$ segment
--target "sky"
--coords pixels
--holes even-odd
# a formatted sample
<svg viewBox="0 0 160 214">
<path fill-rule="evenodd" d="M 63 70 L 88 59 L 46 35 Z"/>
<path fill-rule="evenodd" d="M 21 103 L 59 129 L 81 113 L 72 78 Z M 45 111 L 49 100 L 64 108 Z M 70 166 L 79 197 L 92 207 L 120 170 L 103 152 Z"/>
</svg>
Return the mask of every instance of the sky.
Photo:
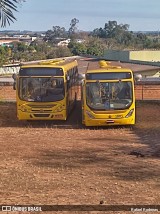
<svg viewBox="0 0 160 214">
<path fill-rule="evenodd" d="M 96 28 L 104 27 L 105 23 L 108 23 L 108 21 L 117 21 L 118 24 L 129 24 L 129 30 L 136 31 L 160 31 L 160 0 L 27 0 L 17 7 L 19 12 L 15 12 L 14 14 L 17 20 L 9 26 L 4 28 L 0 28 L 0 30 L 17 30 L 44 31 L 51 30 L 53 26 L 58 26 L 63 27 L 67 30 L 69 29 L 71 21 L 74 18 L 78 19 L 79 23 L 77 25 L 78 30 L 87 31 L 92 31 Z"/>
</svg>

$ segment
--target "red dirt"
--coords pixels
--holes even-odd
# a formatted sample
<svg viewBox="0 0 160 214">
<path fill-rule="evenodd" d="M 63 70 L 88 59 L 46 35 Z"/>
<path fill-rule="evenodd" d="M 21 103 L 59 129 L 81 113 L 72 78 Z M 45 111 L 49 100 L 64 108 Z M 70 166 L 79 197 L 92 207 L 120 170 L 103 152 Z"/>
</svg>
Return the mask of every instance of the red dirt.
<svg viewBox="0 0 160 214">
<path fill-rule="evenodd" d="M 127 204 L 136 205 L 153 204 L 157 205 L 160 204 L 160 128 L 160 119 L 159 115 L 160 109 L 160 103 L 145 103 L 137 102 L 136 106 L 137 116 L 137 121 L 135 127 L 126 127 L 86 128 L 81 125 L 81 105 L 79 100 L 76 108 L 65 122 L 46 121 L 40 122 L 32 121 L 34 122 L 18 121 L 16 117 L 16 103 L 0 103 L 0 184 L 0 204 L 22 204 L 27 205 L 36 204 L 40 205 L 51 204 L 65 204 L 69 205 L 76 204 L 81 204 L 98 205 L 103 200 L 105 205 Z M 106 213 L 104 212 L 86 212 L 85 213 Z M 82 213 L 80 212 L 69 212 L 64 213 Z M 114 212 L 105 212 L 109 214 Z M 56 213 L 62 213 L 64 212 L 53 212 Z"/>
</svg>

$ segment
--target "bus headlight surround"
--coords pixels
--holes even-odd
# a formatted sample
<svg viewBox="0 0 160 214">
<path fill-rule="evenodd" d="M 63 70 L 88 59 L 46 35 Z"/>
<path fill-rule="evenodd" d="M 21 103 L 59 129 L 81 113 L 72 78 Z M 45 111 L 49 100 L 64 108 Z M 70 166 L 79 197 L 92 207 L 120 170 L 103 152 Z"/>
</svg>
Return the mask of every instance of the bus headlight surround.
<svg viewBox="0 0 160 214">
<path fill-rule="evenodd" d="M 23 112 L 27 112 L 27 108 L 25 106 L 21 106 L 20 110 Z"/>
<path fill-rule="evenodd" d="M 23 104 L 20 106 L 20 110 L 23 112 L 30 112 L 32 109 L 27 105 Z"/>
<path fill-rule="evenodd" d="M 54 112 L 61 112 L 63 110 L 63 106 L 58 106 L 58 108 L 56 108 Z"/>
<path fill-rule="evenodd" d="M 116 115 L 115 117 L 116 119 L 120 119 L 124 117 L 121 115 Z"/>
<path fill-rule="evenodd" d="M 131 117 L 134 111 L 134 109 L 131 109 L 127 115 L 124 117 L 127 118 Z"/>
<path fill-rule="evenodd" d="M 96 118 L 92 115 L 92 113 L 86 110 L 86 113 L 89 118 L 94 119 Z"/>
</svg>

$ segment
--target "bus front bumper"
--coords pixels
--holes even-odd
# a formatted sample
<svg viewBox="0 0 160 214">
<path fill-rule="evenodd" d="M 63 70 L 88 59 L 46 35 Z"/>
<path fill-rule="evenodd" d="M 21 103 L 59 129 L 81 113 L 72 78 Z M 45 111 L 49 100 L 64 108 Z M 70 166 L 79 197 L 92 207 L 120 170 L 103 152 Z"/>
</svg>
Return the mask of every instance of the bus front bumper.
<svg viewBox="0 0 160 214">
<path fill-rule="evenodd" d="M 18 111 L 18 115 L 17 116 L 19 120 L 66 120 L 66 111 L 63 111 L 55 113 L 38 113 L 26 112 Z"/>
<path fill-rule="evenodd" d="M 135 124 L 135 120 L 134 117 L 130 117 L 130 118 L 112 119 L 86 119 L 84 123 L 86 127 L 87 126 L 107 126 L 122 125 L 133 125 Z"/>
</svg>

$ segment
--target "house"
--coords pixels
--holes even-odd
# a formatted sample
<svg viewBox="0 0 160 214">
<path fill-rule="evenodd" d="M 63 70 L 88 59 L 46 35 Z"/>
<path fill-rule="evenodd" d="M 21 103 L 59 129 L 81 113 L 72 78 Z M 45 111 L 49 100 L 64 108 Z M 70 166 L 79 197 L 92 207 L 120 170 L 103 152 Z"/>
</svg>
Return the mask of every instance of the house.
<svg viewBox="0 0 160 214">
<path fill-rule="evenodd" d="M 63 40 L 57 43 L 57 46 L 68 46 L 68 45 L 71 40 L 69 39 L 65 39 L 67 40 Z"/>
</svg>

